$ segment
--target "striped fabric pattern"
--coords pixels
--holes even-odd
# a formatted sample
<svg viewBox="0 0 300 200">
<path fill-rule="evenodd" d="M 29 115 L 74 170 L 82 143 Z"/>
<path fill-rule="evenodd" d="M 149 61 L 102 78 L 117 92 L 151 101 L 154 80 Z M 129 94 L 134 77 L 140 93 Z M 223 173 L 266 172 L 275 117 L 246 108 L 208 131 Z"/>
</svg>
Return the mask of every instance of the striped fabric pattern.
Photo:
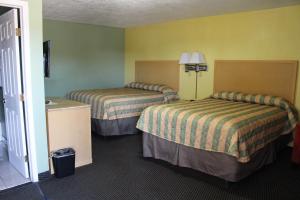
<svg viewBox="0 0 300 200">
<path fill-rule="evenodd" d="M 66 97 L 68 99 L 77 101 L 91 105 L 91 110 L 92 118 L 97 119 L 112 120 L 140 116 L 141 112 L 147 107 L 152 105 L 161 104 L 164 102 L 164 95 L 159 92 L 128 88 L 118 88 L 114 89 L 103 89 L 83 90 L 73 91 L 67 94 Z"/>
<path fill-rule="evenodd" d="M 208 98 L 206 99 L 192 102 L 184 101 L 176 103 L 153 106 L 146 108 L 143 112 L 137 124 L 137 128 L 143 131 L 173 142 L 195 148 L 204 150 L 224 153 L 236 157 L 238 161 L 244 163 L 250 161 L 251 155 L 283 134 L 290 132 L 293 128 L 292 123 L 289 121 L 288 112 L 280 107 L 259 104 L 249 103 L 241 101 L 232 101 L 216 98 Z"/>
<path fill-rule="evenodd" d="M 144 87 L 146 84 L 145 83 L 137 82 L 130 82 L 132 83 L 128 83 L 125 87 L 130 88 L 140 89 L 144 89 Z"/>
<path fill-rule="evenodd" d="M 175 91 L 171 88 L 165 85 L 157 84 L 150 84 L 138 82 L 132 82 L 128 84 L 124 87 L 130 88 L 134 88 L 147 90 L 161 92 L 164 96 L 164 102 L 167 103 L 172 102 L 170 101 L 178 100 L 179 98 L 179 97 L 176 91 Z"/>
<path fill-rule="evenodd" d="M 237 101 L 250 103 L 254 103 L 264 105 L 274 106 L 279 107 L 287 111 L 290 124 L 291 128 L 295 128 L 298 120 L 298 115 L 296 110 L 295 107 L 286 100 L 284 98 L 275 96 L 268 95 L 254 94 L 247 94 L 239 92 L 230 92 L 224 91 L 226 92 L 219 92 L 212 95 L 212 98 L 228 100 L 233 101 Z"/>
</svg>

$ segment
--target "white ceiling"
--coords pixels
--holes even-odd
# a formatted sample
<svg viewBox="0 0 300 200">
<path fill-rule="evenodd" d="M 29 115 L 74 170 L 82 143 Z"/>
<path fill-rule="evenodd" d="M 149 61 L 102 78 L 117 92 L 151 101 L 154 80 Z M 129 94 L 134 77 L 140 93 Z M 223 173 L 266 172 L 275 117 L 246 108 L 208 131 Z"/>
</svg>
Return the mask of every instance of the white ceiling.
<svg viewBox="0 0 300 200">
<path fill-rule="evenodd" d="M 299 4 L 300 0 L 43 0 L 44 18 L 49 19 L 66 21 L 102 25 L 116 27 L 129 27 L 181 19 L 196 17 L 216 15 L 249 10 L 256 10 L 268 8 L 272 8 L 290 5 Z"/>
</svg>

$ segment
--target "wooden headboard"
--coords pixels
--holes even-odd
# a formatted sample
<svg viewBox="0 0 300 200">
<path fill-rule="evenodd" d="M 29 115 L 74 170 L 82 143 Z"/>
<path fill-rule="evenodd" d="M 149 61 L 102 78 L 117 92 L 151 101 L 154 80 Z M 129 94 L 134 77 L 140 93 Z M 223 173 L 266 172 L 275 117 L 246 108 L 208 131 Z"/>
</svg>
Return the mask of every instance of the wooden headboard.
<svg viewBox="0 0 300 200">
<path fill-rule="evenodd" d="M 156 84 L 162 84 L 170 86 L 174 90 L 178 91 L 179 87 L 179 75 L 180 67 L 177 60 L 170 60 L 168 61 L 136 61 L 135 64 L 135 80 L 136 82 L 140 82 Z"/>
<path fill-rule="evenodd" d="M 291 61 L 293 60 L 286 61 L 264 60 L 215 60 L 214 77 L 214 92 L 225 91 L 237 91 L 247 93 L 256 93 L 274 95 L 283 97 L 293 103 L 295 99 L 295 93 L 297 77 L 298 65 L 298 61 Z"/>
</svg>

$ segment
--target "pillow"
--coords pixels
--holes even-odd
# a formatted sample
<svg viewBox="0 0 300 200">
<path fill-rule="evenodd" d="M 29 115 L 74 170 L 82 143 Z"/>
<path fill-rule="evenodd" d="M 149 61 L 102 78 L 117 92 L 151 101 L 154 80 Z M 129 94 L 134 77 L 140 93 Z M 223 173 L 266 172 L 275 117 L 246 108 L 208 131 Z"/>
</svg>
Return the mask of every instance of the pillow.
<svg viewBox="0 0 300 200">
<path fill-rule="evenodd" d="M 145 83 L 137 82 L 132 82 L 126 85 L 124 86 L 128 88 L 145 89 L 144 88 Z"/>
<path fill-rule="evenodd" d="M 179 97 L 176 91 L 169 87 L 165 85 L 157 84 L 145 84 L 144 87 L 145 90 L 155 91 L 163 93 L 164 97 L 164 101 L 165 103 L 169 103 L 171 101 L 178 100 L 179 98 Z"/>
<path fill-rule="evenodd" d="M 285 108 L 288 106 L 292 106 L 288 101 L 281 97 L 268 95 L 256 94 L 249 94 L 238 92 L 217 92 L 212 95 L 212 97 L 216 99 L 220 99 L 245 102 L 251 103 L 255 103 L 265 105 L 278 106 L 284 108 Z"/>
<path fill-rule="evenodd" d="M 166 86 L 166 88 L 165 86 L 162 90 L 163 95 L 164 93 L 164 100 L 166 103 L 170 103 L 168 102 L 179 100 L 179 97 L 176 91 L 171 88 Z"/>
<path fill-rule="evenodd" d="M 164 87 L 164 85 L 158 84 L 145 84 L 144 87 L 145 90 L 156 91 L 157 91 L 161 92 L 163 87 Z"/>
<path fill-rule="evenodd" d="M 171 88 L 165 85 L 157 84 L 150 84 L 138 82 L 132 82 L 128 84 L 124 87 L 132 88 L 148 90 L 153 91 L 161 92 L 164 96 L 164 102 L 167 103 L 171 101 L 178 100 L 179 98 L 176 91 L 175 91 Z"/>
<path fill-rule="evenodd" d="M 275 106 L 287 111 L 289 120 L 292 127 L 295 128 L 296 124 L 298 120 L 298 115 L 297 111 L 293 105 L 282 97 L 268 95 L 256 94 L 247 94 L 239 92 L 228 92 L 224 91 L 226 92 L 219 92 L 215 93 L 210 97 L 217 99 L 221 99 L 233 101 L 243 102 L 250 103 L 254 103 L 264 105 Z"/>
</svg>

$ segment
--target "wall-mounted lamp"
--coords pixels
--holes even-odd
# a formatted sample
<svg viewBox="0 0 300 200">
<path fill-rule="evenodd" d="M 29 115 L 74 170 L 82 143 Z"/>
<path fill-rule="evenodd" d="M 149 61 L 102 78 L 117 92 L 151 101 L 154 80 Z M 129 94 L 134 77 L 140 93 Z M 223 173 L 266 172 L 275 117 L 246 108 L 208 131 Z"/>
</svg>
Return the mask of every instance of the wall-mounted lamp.
<svg viewBox="0 0 300 200">
<path fill-rule="evenodd" d="M 194 71 L 196 72 L 196 86 L 195 95 L 195 99 L 197 99 L 197 95 L 198 77 L 198 72 L 203 71 L 207 71 L 207 65 L 204 56 L 201 52 L 197 52 L 189 53 L 185 52 L 181 54 L 181 57 L 179 63 L 185 65 L 185 72 Z"/>
</svg>

